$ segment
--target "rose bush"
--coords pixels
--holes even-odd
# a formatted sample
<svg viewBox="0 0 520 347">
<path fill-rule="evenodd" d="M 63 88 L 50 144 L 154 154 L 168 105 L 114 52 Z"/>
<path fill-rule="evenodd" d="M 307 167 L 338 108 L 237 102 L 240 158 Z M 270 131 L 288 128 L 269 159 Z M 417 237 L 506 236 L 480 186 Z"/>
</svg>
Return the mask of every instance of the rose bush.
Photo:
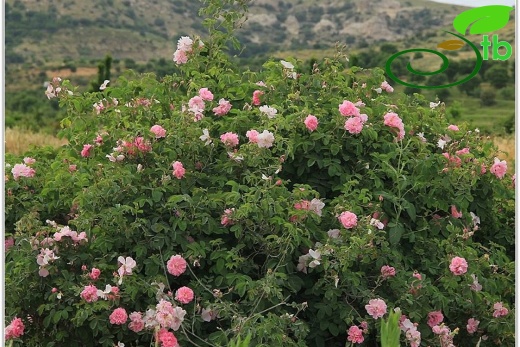
<svg viewBox="0 0 520 347">
<path fill-rule="evenodd" d="M 431 104 L 421 96 L 394 95 L 381 70 L 345 69 L 343 52 L 314 66 L 311 74 L 299 71 L 300 61 L 267 60 L 261 72 L 238 70 L 223 52 L 242 11 L 230 11 L 230 1 L 211 1 L 205 9 L 210 36 L 206 39 L 181 37 L 174 56 L 179 72 L 158 81 L 152 74 L 138 75 L 130 72 L 96 93 L 81 93 L 67 81 L 53 80 L 53 90 L 67 112 L 61 133 L 70 143 L 59 149 L 39 148 L 25 154 L 32 160 L 6 155 L 6 313 L 10 329 L 6 338 L 25 346 L 144 346 L 225 346 L 249 335 L 252 346 L 337 346 L 378 343 L 380 321 L 399 306 L 402 342 L 412 346 L 446 346 L 452 341 L 459 346 L 475 346 L 481 338 L 492 344 L 512 345 L 514 336 L 514 178 L 506 172 L 508 163 L 496 161 L 497 149 L 476 130 L 448 126 L 443 104 Z"/>
</svg>

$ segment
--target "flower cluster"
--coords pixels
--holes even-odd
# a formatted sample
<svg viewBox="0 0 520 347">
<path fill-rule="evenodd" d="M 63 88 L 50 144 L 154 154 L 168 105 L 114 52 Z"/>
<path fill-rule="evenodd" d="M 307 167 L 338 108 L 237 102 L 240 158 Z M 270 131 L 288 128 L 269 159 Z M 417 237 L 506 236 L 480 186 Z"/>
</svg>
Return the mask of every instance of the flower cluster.
<svg viewBox="0 0 520 347">
<path fill-rule="evenodd" d="M 194 50 L 193 44 L 194 42 L 190 37 L 186 36 L 182 36 L 177 43 L 177 48 L 173 55 L 173 61 L 178 65 L 187 63 L 189 56 L 193 54 Z M 203 47 L 203 43 L 199 39 L 199 48 Z"/>
<path fill-rule="evenodd" d="M 390 127 L 398 129 L 397 140 L 401 140 L 403 139 L 405 134 L 404 125 L 401 118 L 396 113 L 390 112 L 384 115 L 384 123 L 385 125 Z"/>
<path fill-rule="evenodd" d="M 24 334 L 25 325 L 21 319 L 22 318 L 17 318 L 15 317 L 11 322 L 5 329 L 5 341 L 13 339 L 18 338 Z"/>
<path fill-rule="evenodd" d="M 11 172 L 13 175 L 14 180 L 18 180 L 21 177 L 26 177 L 31 178 L 35 176 L 36 172 L 32 167 L 28 166 L 25 164 L 15 164 L 12 169 Z"/>
</svg>

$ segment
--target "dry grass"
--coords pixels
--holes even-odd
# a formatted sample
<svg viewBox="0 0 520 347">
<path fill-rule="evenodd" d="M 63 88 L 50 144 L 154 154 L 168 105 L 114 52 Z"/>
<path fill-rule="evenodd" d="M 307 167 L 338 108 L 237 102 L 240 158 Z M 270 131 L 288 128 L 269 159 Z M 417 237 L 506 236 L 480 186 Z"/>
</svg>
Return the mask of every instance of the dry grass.
<svg viewBox="0 0 520 347">
<path fill-rule="evenodd" d="M 515 135 L 511 135 L 506 137 L 496 137 L 492 140 L 501 152 L 498 156 L 501 160 L 506 160 L 508 164 L 508 168 L 510 172 L 514 172 L 515 164 Z"/>
<path fill-rule="evenodd" d="M 4 133 L 5 145 L 5 152 L 8 153 L 18 155 L 23 154 L 33 146 L 45 146 L 49 145 L 56 148 L 67 143 L 67 140 L 61 140 L 48 134 L 36 133 L 24 129 L 16 128 L 6 128 Z"/>
</svg>

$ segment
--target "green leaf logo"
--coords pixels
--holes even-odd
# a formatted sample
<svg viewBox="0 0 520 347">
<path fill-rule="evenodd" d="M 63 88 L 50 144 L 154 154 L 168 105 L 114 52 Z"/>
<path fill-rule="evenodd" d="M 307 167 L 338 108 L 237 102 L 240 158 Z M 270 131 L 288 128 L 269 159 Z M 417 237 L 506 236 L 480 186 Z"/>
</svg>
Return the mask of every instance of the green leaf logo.
<svg viewBox="0 0 520 347">
<path fill-rule="evenodd" d="M 490 5 L 475 8 L 463 12 L 454 19 L 453 23 L 454 29 L 463 35 L 466 35 L 466 30 L 470 28 L 469 34 L 482 34 L 492 32 L 500 29 L 507 25 L 510 17 L 510 13 L 513 9 L 513 7 L 501 5 Z"/>
</svg>

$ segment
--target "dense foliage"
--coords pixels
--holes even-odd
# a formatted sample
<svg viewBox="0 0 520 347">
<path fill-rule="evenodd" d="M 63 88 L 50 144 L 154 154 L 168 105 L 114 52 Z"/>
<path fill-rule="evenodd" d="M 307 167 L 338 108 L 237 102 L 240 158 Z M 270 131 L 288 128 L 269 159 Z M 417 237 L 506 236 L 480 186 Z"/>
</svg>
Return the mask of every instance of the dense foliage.
<svg viewBox="0 0 520 347">
<path fill-rule="evenodd" d="M 57 150 L 41 148 L 22 157 L 6 156 L 6 299 L 7 337 L 18 346 L 128 346 L 224 346 L 251 338 L 250 346 L 311 346 L 378 345 L 380 321 L 400 307 L 401 342 L 413 346 L 475 346 L 481 338 L 491 345 L 511 345 L 514 340 L 514 179 L 490 142 L 477 131 L 447 124 L 442 103 L 431 103 L 419 95 L 389 99 L 393 88 L 384 80 L 383 70 L 342 69 L 346 58 L 341 52 L 310 72 L 297 61 L 266 61 L 261 72 L 239 72 L 223 52 L 241 12 L 229 9 L 227 1 L 211 1 L 205 10 L 210 36 L 204 40 L 181 37 L 174 58 L 181 71 L 158 80 L 153 74 L 127 74 L 114 83 L 106 81 L 98 92 L 79 93 L 68 82 L 55 78 L 46 93 L 67 111 L 61 133 L 70 144 Z"/>
</svg>

